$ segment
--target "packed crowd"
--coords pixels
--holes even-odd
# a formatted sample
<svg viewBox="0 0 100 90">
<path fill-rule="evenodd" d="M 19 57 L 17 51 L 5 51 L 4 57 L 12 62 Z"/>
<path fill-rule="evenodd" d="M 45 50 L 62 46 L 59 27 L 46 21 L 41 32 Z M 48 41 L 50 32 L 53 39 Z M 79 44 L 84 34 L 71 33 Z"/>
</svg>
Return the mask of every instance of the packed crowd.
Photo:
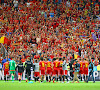
<svg viewBox="0 0 100 90">
<path fill-rule="evenodd" d="M 17 62 L 21 59 L 23 63 L 29 57 L 31 57 L 34 63 L 34 59 L 38 59 L 41 57 L 48 58 L 52 61 L 53 58 L 56 57 L 60 58 L 65 57 L 69 61 L 79 58 L 89 58 L 90 55 L 93 61 L 95 61 L 95 65 L 97 65 L 100 60 L 100 12 L 99 7 L 100 9 L 100 0 L 29 0 L 26 2 L 27 0 L 5 0 L 7 1 L 1 4 L 0 5 L 0 38 L 1 36 L 5 36 L 11 41 L 10 45 L 4 45 L 4 46 L 8 52 L 8 56 L 17 58 L 16 59 L 16 63 Z M 3 53 L 0 53 L 1 57 L 3 57 Z M 2 49 L 1 45 L 0 49 Z"/>
</svg>

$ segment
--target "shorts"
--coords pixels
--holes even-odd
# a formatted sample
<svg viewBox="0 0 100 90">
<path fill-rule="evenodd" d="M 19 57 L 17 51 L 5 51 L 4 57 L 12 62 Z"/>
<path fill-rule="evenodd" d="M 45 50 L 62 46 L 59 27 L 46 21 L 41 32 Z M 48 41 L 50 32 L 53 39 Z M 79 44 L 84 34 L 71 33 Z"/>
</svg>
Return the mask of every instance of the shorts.
<svg viewBox="0 0 100 90">
<path fill-rule="evenodd" d="M 87 75 L 88 75 L 88 69 L 86 70 L 84 70 L 84 74 Z"/>
<path fill-rule="evenodd" d="M 54 69 L 53 74 L 54 75 L 58 75 L 59 74 L 59 70 L 58 69 Z"/>
<path fill-rule="evenodd" d="M 34 75 L 35 77 L 39 77 L 40 75 L 40 73 L 39 72 L 35 72 Z"/>
<path fill-rule="evenodd" d="M 64 75 L 64 72 L 61 68 L 59 71 L 59 75 Z"/>
<path fill-rule="evenodd" d="M 64 70 L 64 75 L 67 75 L 67 70 Z"/>
<path fill-rule="evenodd" d="M 45 75 L 45 70 L 44 69 L 40 71 L 40 75 Z"/>
<path fill-rule="evenodd" d="M 10 74 L 15 74 L 15 71 L 10 71 Z"/>
<path fill-rule="evenodd" d="M 22 76 L 22 73 L 19 73 L 17 74 Z"/>
<path fill-rule="evenodd" d="M 51 75 L 52 74 L 52 70 L 51 69 L 47 69 L 46 75 L 47 74 Z"/>
<path fill-rule="evenodd" d="M 80 69 L 79 74 L 83 74 L 83 70 L 81 70 Z"/>
<path fill-rule="evenodd" d="M 9 75 L 9 71 L 4 71 L 4 76 Z"/>
</svg>

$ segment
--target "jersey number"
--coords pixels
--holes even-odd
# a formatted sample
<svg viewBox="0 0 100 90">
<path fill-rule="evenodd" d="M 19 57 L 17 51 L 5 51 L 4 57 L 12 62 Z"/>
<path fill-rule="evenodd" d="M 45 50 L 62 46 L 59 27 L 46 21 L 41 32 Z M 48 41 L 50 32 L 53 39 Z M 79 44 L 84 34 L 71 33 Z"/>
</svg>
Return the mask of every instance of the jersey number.
<svg viewBox="0 0 100 90">
<path fill-rule="evenodd" d="M 58 64 L 57 62 L 55 68 L 56 66 L 57 68 Z"/>
<path fill-rule="evenodd" d="M 5 65 L 5 69 L 8 69 L 9 68 L 8 65 Z"/>
<path fill-rule="evenodd" d="M 42 63 L 42 67 L 44 67 L 44 63 Z"/>
<path fill-rule="evenodd" d="M 82 63 L 81 66 L 82 68 Z"/>
<path fill-rule="evenodd" d="M 51 67 L 49 66 L 52 64 L 48 63 L 47 67 Z"/>
<path fill-rule="evenodd" d="M 86 68 L 88 67 L 88 64 L 85 64 Z"/>
</svg>

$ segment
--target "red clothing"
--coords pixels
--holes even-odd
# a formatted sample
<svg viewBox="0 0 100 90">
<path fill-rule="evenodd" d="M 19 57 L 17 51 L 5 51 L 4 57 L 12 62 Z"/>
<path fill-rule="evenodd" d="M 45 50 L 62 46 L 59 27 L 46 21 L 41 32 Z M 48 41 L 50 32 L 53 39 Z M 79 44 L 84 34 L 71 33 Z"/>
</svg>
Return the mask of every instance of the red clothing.
<svg viewBox="0 0 100 90">
<path fill-rule="evenodd" d="M 84 72 L 84 70 L 80 70 L 79 73 L 79 74 L 83 74 Z"/>
<path fill-rule="evenodd" d="M 52 62 L 51 61 L 47 61 L 46 63 L 47 67 L 47 69 L 52 69 Z"/>
<path fill-rule="evenodd" d="M 53 66 L 54 71 L 53 69 L 53 75 L 58 75 L 60 62 L 58 61 L 54 61 L 53 63 L 54 67 Z"/>
<path fill-rule="evenodd" d="M 4 69 L 4 76 L 9 75 L 9 71 L 5 71 Z"/>
<path fill-rule="evenodd" d="M 41 57 L 39 55 L 35 55 L 34 58 L 35 59 L 39 59 Z"/>
<path fill-rule="evenodd" d="M 81 61 L 79 62 L 80 66 L 80 70 L 83 70 L 84 63 Z"/>
<path fill-rule="evenodd" d="M 63 72 L 64 74 L 62 75 L 67 75 L 67 70 L 64 70 Z"/>
<path fill-rule="evenodd" d="M 59 68 L 60 62 L 58 61 L 54 61 L 53 64 L 54 64 L 54 68 Z"/>
<path fill-rule="evenodd" d="M 45 63 L 46 65 L 45 61 L 41 61 L 40 63 L 39 61 L 40 69 L 41 70 L 45 70 Z"/>
<path fill-rule="evenodd" d="M 47 71 L 46 74 L 52 74 L 52 62 L 51 61 L 47 61 L 46 63 L 47 67 Z"/>
<path fill-rule="evenodd" d="M 55 68 L 54 67 L 53 74 L 54 75 L 58 75 L 59 74 L 59 70 Z"/>
<path fill-rule="evenodd" d="M 41 69 L 40 75 L 45 75 L 45 70 L 43 69 Z"/>
<path fill-rule="evenodd" d="M 84 70 L 88 70 L 89 63 L 90 62 L 86 61 L 84 63 Z"/>
<path fill-rule="evenodd" d="M 59 71 L 59 75 L 64 75 L 64 72 L 61 68 Z"/>
<path fill-rule="evenodd" d="M 63 69 L 62 68 L 63 61 L 60 61 L 60 65 L 59 69 Z"/>
<path fill-rule="evenodd" d="M 21 59 L 22 62 L 25 62 L 25 59 Z"/>
<path fill-rule="evenodd" d="M 22 73 L 19 73 L 17 74 L 22 76 Z"/>
<path fill-rule="evenodd" d="M 39 72 L 35 72 L 34 75 L 35 77 L 39 77 L 40 75 L 40 73 Z"/>
<path fill-rule="evenodd" d="M 9 64 L 10 63 L 6 62 L 4 64 L 4 71 L 9 71 Z"/>
<path fill-rule="evenodd" d="M 94 65 L 97 66 L 98 64 L 97 60 L 96 62 L 95 60 Z"/>
<path fill-rule="evenodd" d="M 60 61 L 59 73 L 59 75 L 64 75 L 64 72 L 62 68 L 63 61 Z"/>
<path fill-rule="evenodd" d="M 52 69 L 50 70 L 51 69 L 47 69 L 46 75 L 47 74 L 51 75 L 52 73 Z"/>
<path fill-rule="evenodd" d="M 84 75 L 88 75 L 88 68 L 86 71 L 84 68 Z"/>
<path fill-rule="evenodd" d="M 53 59 L 54 57 L 54 55 L 50 55 L 50 58 Z"/>
</svg>

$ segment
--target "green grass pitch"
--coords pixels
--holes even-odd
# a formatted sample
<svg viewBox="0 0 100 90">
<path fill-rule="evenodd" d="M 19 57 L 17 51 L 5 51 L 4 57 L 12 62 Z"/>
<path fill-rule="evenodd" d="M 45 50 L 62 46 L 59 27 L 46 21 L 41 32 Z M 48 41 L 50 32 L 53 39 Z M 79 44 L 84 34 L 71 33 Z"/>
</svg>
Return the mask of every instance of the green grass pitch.
<svg viewBox="0 0 100 90">
<path fill-rule="evenodd" d="M 14 81 L 12 84 L 12 81 L 6 82 L 0 80 L 0 90 L 100 90 L 100 82 L 93 83 L 93 82 L 86 83 L 82 82 L 78 83 L 51 83 L 53 82 L 49 83 L 50 82 L 43 83 L 35 82 L 37 83 L 32 82 L 34 83 L 26 83 L 25 81 L 21 81 L 21 83 L 17 82 L 19 81 Z"/>
</svg>

